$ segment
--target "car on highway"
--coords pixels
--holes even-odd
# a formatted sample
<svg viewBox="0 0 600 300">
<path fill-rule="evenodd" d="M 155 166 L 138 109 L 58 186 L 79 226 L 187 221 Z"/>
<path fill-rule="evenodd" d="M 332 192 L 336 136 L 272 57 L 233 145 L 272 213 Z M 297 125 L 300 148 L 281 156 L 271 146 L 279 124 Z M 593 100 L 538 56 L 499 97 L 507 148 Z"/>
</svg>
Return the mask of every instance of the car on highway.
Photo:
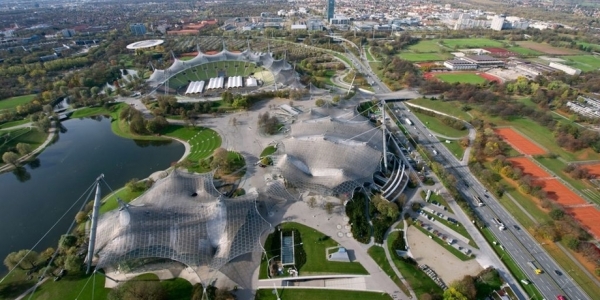
<svg viewBox="0 0 600 300">
<path fill-rule="evenodd" d="M 513 228 L 516 230 L 520 230 L 520 227 L 516 225 L 513 225 Z"/>
<path fill-rule="evenodd" d="M 562 274 L 562 272 L 558 270 L 554 270 L 555 274 L 559 276 L 563 275 Z"/>
</svg>

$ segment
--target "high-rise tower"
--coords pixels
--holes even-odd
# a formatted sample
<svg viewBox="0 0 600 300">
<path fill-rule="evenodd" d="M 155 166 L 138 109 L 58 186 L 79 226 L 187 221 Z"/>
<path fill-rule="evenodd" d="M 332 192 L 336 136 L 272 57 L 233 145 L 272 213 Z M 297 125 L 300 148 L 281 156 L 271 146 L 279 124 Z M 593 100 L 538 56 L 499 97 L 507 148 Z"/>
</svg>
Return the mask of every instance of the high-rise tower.
<svg viewBox="0 0 600 300">
<path fill-rule="evenodd" d="M 327 6 L 326 11 L 327 19 L 328 23 L 334 16 L 334 14 L 335 0 L 327 0 Z"/>
</svg>

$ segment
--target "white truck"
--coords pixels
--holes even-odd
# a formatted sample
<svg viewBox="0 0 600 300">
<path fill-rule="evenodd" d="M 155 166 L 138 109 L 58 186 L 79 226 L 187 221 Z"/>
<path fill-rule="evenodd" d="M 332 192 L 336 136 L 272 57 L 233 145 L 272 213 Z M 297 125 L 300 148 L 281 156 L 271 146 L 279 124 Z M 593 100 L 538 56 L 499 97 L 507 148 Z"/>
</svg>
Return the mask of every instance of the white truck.
<svg viewBox="0 0 600 300">
<path fill-rule="evenodd" d="M 405 118 L 405 123 L 408 125 L 413 125 L 412 121 L 408 118 Z"/>
</svg>

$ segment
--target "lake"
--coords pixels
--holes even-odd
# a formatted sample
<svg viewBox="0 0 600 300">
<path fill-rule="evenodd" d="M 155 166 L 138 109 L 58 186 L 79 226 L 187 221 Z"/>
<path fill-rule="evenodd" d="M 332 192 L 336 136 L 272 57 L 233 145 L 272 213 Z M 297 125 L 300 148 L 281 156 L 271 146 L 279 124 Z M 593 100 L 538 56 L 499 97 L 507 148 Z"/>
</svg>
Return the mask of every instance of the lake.
<svg viewBox="0 0 600 300">
<path fill-rule="evenodd" d="M 184 153 L 184 146 L 178 142 L 160 142 L 136 141 L 119 137 L 112 133 L 110 126 L 110 119 L 103 117 L 68 120 L 62 123 L 62 131 L 55 143 L 49 146 L 38 156 L 37 160 L 18 171 L 0 174 L 0 259 L 4 260 L 7 254 L 14 251 L 32 248 L 36 243 L 79 198 L 101 173 L 105 175 L 105 180 L 112 189 L 119 189 L 132 178 L 145 178 L 156 171 L 167 169 L 172 163 L 178 161 Z M 79 201 L 34 249 L 39 252 L 49 247 L 56 248 L 60 236 L 66 232 L 83 201 Z M 110 191 L 107 186 L 102 184 L 102 196 L 107 195 Z M 6 274 L 7 270 L 3 265 L 0 269 L 0 274 Z"/>
</svg>

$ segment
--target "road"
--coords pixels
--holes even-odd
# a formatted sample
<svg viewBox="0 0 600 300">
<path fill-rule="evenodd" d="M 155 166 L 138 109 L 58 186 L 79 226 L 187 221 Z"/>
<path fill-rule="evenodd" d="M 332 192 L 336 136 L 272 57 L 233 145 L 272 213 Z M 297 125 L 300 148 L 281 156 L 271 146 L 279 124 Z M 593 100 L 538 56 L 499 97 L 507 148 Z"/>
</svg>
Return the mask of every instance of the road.
<svg viewBox="0 0 600 300">
<path fill-rule="evenodd" d="M 565 295 L 570 299 L 590 299 L 574 281 L 568 273 L 561 269 L 549 255 L 526 230 L 522 230 L 515 220 L 484 187 L 471 173 L 469 169 L 459 161 L 453 155 L 426 127 L 402 102 L 396 102 L 396 106 L 404 116 L 410 118 L 414 125 L 405 127 L 409 132 L 419 137 L 419 143 L 432 150 L 434 149 L 439 153 L 435 157 L 446 169 L 460 179 L 461 191 L 464 197 L 474 203 L 473 196 L 478 196 L 483 199 L 486 205 L 480 207 L 476 205 L 475 210 L 487 224 L 499 242 L 520 267 L 530 280 L 538 289 L 545 299 L 556 299 L 558 295 Z M 379 79 L 370 68 L 370 66 L 357 58 L 351 52 L 347 51 L 346 55 L 352 62 L 359 72 L 367 75 L 376 94 L 391 92 Z M 495 266 L 502 273 L 504 278 L 517 293 L 521 290 L 516 281 L 524 278 L 515 279 L 497 258 Z M 532 260 L 537 266 L 544 270 L 543 274 L 538 275 L 526 264 Z M 505 224 L 507 229 L 501 231 L 493 222 L 493 218 L 498 218 Z M 396 117 L 400 120 L 405 117 L 400 116 Z"/>
</svg>

